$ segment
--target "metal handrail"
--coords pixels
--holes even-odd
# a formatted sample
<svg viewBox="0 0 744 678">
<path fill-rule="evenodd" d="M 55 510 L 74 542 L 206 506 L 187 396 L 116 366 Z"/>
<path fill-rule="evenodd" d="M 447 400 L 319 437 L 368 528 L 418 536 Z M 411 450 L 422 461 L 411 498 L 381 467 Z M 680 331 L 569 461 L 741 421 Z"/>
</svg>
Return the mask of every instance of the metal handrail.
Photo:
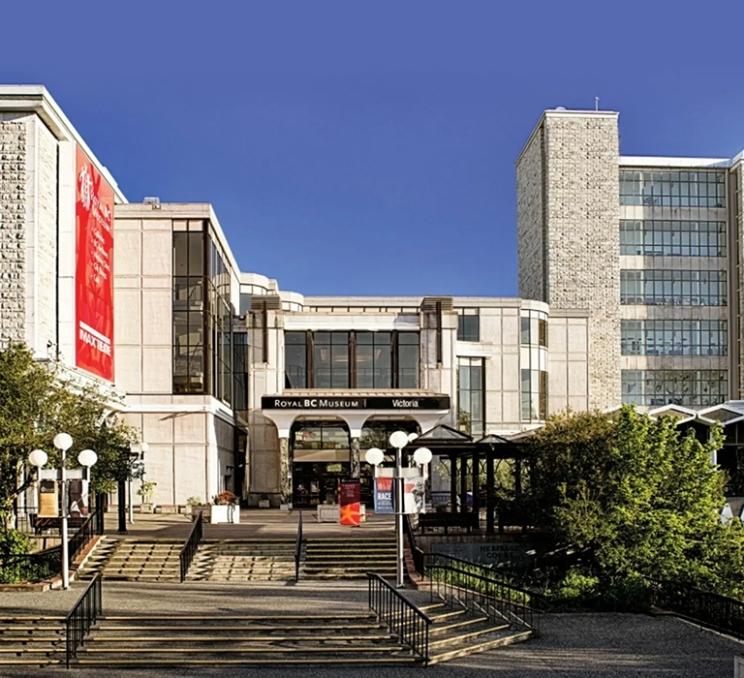
<svg viewBox="0 0 744 678">
<path fill-rule="evenodd" d="M 385 625 L 392 633 L 396 635 L 400 643 L 409 647 L 412 653 L 426 664 L 429 659 L 429 635 L 432 619 L 406 598 L 379 574 L 368 572 L 368 600 L 369 608 L 374 611 L 379 622 Z"/>
<path fill-rule="evenodd" d="M 300 508 L 298 523 L 294 557 L 295 559 L 295 582 L 299 581 L 300 562 L 302 554 L 303 532 L 303 516 L 302 511 Z"/>
<path fill-rule="evenodd" d="M 75 605 L 65 619 L 66 657 L 66 667 L 70 667 L 71 660 L 76 657 L 78 648 L 85 643 L 86 637 L 102 612 L 102 581 L 101 574 L 97 572 Z"/>
<path fill-rule="evenodd" d="M 429 580 L 430 599 L 440 598 L 451 605 L 459 604 L 474 612 L 487 614 L 491 622 L 506 621 L 517 626 L 537 632 L 539 618 L 538 611 L 532 603 L 537 602 L 542 604 L 542 598 L 532 592 L 491 576 L 487 570 L 477 564 L 442 554 L 427 554 L 425 560 L 425 570 Z"/>
<path fill-rule="evenodd" d="M 185 581 L 189 569 L 203 536 L 203 528 L 202 523 L 203 511 L 200 511 L 195 520 L 189 536 L 181 550 L 179 555 L 180 565 L 180 582 Z"/>
<path fill-rule="evenodd" d="M 424 557 L 425 553 L 421 548 L 417 546 L 415 535 L 411 522 L 409 514 L 404 514 L 404 526 L 405 534 L 407 538 L 412 555 L 415 569 L 418 574 L 423 575 L 424 571 Z"/>
<path fill-rule="evenodd" d="M 27 568 L 36 568 L 37 574 L 34 579 L 43 579 L 60 573 L 62 568 L 62 552 L 61 543 L 48 549 L 28 554 L 12 554 L 1 562 L 6 567 L 16 564 L 25 563 Z M 75 559 L 94 536 L 103 534 L 103 513 L 100 508 L 96 508 L 92 513 L 88 515 L 75 533 L 68 539 L 68 566 L 72 566 Z"/>
<path fill-rule="evenodd" d="M 718 594 L 701 590 L 684 584 L 663 580 L 657 580 L 649 579 L 652 604 L 660 608 L 665 608 L 691 620 L 720 631 L 731 634 L 744 640 L 744 602 Z"/>
</svg>

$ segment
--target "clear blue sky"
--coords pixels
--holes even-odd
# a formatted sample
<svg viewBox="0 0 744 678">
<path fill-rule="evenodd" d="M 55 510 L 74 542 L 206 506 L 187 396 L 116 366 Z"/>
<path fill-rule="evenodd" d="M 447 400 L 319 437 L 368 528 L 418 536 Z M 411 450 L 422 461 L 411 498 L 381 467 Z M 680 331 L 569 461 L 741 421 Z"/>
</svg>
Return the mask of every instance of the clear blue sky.
<svg viewBox="0 0 744 678">
<path fill-rule="evenodd" d="M 744 10 L 741 2 L 489 2 L 272 0 L 243 2 L 140 1 L 64 3 L 45 1 L 4 3 L 0 64 L 0 82 L 45 84 L 133 202 L 153 194 L 165 201 L 208 201 L 214 204 L 241 268 L 279 278 L 281 288 L 312 294 L 462 294 L 513 295 L 517 293 L 514 161 L 542 109 L 558 106 L 591 108 L 598 95 L 601 107 L 620 111 L 621 147 L 624 154 L 733 155 L 744 147 Z"/>
</svg>

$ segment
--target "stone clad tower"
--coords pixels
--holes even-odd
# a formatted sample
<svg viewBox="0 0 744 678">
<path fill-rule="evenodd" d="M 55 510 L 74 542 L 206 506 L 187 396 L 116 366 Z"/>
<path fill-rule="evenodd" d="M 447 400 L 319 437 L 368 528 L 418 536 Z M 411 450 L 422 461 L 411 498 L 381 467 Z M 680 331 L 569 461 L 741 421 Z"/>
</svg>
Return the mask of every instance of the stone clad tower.
<svg viewBox="0 0 744 678">
<path fill-rule="evenodd" d="M 605 111 L 573 111 L 557 109 L 545 111 L 528 140 L 517 161 L 519 290 L 520 297 L 540 300 L 549 303 L 552 311 L 583 312 L 589 315 L 588 349 L 589 407 L 603 409 L 620 403 L 620 277 L 619 254 L 619 158 L 618 113 Z"/>
</svg>

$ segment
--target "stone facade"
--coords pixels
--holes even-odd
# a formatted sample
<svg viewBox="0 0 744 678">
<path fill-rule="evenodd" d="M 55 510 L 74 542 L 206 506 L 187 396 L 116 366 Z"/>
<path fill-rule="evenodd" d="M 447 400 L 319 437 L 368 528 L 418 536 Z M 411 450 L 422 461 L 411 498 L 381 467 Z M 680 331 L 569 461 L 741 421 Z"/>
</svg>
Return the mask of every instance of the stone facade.
<svg viewBox="0 0 744 678">
<path fill-rule="evenodd" d="M 0 120 L 0 308 L 1 312 L 0 343 L 5 346 L 10 342 L 22 341 L 25 337 L 25 300 L 26 220 L 27 198 L 26 192 L 27 172 L 27 157 L 26 153 L 27 133 L 26 125 L 22 121 L 12 120 Z"/>
<path fill-rule="evenodd" d="M 519 159 L 517 170 L 520 254 L 520 270 L 525 267 L 524 274 L 520 273 L 520 296 L 536 295 L 557 311 L 580 310 L 589 312 L 589 408 L 606 408 L 618 404 L 620 393 L 619 197 L 617 113 L 599 112 L 546 111 Z M 540 252 L 529 242 L 543 234 Z"/>
</svg>

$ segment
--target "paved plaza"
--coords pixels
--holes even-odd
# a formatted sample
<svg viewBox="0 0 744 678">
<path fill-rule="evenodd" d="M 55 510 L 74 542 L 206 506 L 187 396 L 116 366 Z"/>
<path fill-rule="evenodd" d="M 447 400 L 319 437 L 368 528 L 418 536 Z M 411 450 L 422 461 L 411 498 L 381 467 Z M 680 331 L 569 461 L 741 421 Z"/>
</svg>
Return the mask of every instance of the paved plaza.
<svg viewBox="0 0 744 678">
<path fill-rule="evenodd" d="M 497 676 L 501 678 L 529 678 L 554 675 L 563 678 L 636 678 L 641 677 L 706 678 L 733 676 L 733 655 L 744 652 L 744 645 L 672 617 L 629 614 L 555 614 L 542 616 L 542 636 L 530 642 L 488 652 L 425 669 L 430 678 L 450 676 Z M 272 610 L 275 614 L 358 613 L 367 611 L 366 584 L 322 584 L 312 583 L 240 586 L 207 584 L 153 584 L 104 582 L 104 610 L 106 614 L 203 613 L 210 610 L 216 614 L 264 614 Z M 211 676 L 223 675 L 275 677 L 292 676 L 349 677 L 350 668 L 223 668 L 202 669 L 107 671 L 107 676 Z M 76 582 L 69 592 L 25 593 L 3 594 L 0 598 L 0 614 L 65 614 L 85 585 Z M 354 676 L 405 676 L 424 672 L 423 668 L 353 668 Z M 25 670 L 0 670 L 0 676 L 61 675 L 61 669 Z M 71 674 L 95 675 L 95 671 L 77 670 Z M 422 593 L 410 592 L 413 598 L 421 600 Z"/>
</svg>

